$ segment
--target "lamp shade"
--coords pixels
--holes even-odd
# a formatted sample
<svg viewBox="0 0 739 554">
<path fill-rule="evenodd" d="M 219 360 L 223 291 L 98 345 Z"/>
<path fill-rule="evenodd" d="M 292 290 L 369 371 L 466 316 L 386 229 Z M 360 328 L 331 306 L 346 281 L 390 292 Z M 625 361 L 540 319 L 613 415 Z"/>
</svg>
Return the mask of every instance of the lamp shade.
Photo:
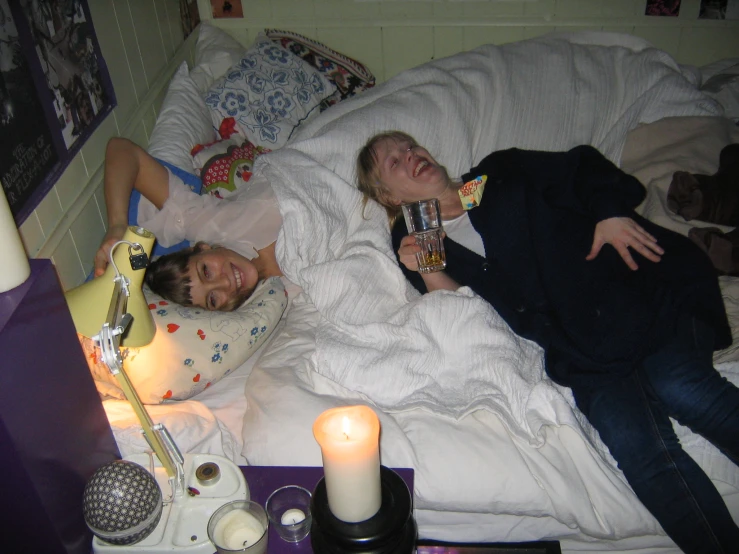
<svg viewBox="0 0 739 554">
<path fill-rule="evenodd" d="M 69 291 L 65 295 L 77 332 L 89 338 L 99 334 L 103 325 L 106 321 L 115 286 L 115 268 L 109 263 L 103 276 L 91 280 Z M 113 259 L 120 273 L 130 280 L 126 312 L 132 316 L 133 320 L 121 340 L 121 344 L 130 347 L 140 347 L 149 344 L 153 339 L 156 329 L 142 289 L 145 271 L 132 269 L 129 254 L 129 245 L 121 244 L 116 249 L 113 255 Z M 148 257 L 151 253 L 155 239 L 151 232 L 141 227 L 129 226 L 122 240 L 141 244 Z M 141 254 L 141 251 L 132 251 L 133 254 Z"/>
</svg>

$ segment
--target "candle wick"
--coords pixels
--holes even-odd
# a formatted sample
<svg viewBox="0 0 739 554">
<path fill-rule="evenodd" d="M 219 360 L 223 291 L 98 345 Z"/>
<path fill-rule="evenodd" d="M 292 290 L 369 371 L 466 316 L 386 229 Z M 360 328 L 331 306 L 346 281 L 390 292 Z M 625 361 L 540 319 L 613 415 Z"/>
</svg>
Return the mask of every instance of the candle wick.
<svg viewBox="0 0 739 554">
<path fill-rule="evenodd" d="M 248 546 L 249 541 L 248 540 L 244 540 L 242 544 L 242 546 Z"/>
<path fill-rule="evenodd" d="M 346 439 L 346 440 L 350 440 L 350 439 L 347 433 L 343 433 Z"/>
</svg>

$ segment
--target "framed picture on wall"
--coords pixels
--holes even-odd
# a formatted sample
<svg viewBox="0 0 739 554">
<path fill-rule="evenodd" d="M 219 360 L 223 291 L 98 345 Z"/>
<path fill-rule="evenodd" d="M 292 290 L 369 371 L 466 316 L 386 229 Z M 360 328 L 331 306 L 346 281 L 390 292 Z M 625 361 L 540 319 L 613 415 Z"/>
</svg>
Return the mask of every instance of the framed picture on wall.
<svg viewBox="0 0 739 554">
<path fill-rule="evenodd" d="M 213 18 L 243 18 L 243 9 L 241 0 L 210 0 Z"/>
<path fill-rule="evenodd" d="M 0 181 L 17 224 L 21 224 L 40 202 L 96 128 L 115 106 L 114 91 L 96 37 L 86 0 L 0 0 Z"/>
</svg>

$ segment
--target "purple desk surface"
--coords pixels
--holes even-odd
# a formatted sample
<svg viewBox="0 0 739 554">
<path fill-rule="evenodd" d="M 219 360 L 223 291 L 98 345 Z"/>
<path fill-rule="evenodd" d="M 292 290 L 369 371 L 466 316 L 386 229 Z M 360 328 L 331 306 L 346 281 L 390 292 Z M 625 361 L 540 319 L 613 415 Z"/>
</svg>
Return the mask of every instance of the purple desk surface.
<svg viewBox="0 0 739 554">
<path fill-rule="evenodd" d="M 275 490 L 286 485 L 298 485 L 313 491 L 323 475 L 323 467 L 262 466 L 240 466 L 249 487 L 251 499 L 264 505 L 270 494 Z M 288 543 L 279 537 L 275 529 L 270 528 L 268 554 L 301 554 L 313 552 L 310 542 L 310 535 L 298 543 Z M 410 491 L 414 491 L 414 473 L 412 468 L 393 468 L 404 480 Z"/>
</svg>

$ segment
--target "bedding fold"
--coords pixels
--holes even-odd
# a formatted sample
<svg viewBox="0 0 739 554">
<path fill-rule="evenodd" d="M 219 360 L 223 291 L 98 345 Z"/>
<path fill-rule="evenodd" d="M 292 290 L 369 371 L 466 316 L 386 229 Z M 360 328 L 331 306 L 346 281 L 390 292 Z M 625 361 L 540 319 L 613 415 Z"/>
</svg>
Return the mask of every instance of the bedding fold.
<svg viewBox="0 0 739 554">
<path fill-rule="evenodd" d="M 464 287 L 456 292 L 437 292 L 420 297 L 403 278 L 390 246 L 389 231 L 384 211 L 372 203 L 364 207 L 354 184 L 355 155 L 368 138 L 380 131 L 399 129 L 410 133 L 456 176 L 461 174 L 491 151 L 511 147 L 561 151 L 579 144 L 592 144 L 617 163 L 628 130 L 667 116 L 720 115 L 720 107 L 697 89 L 668 55 L 643 43 L 633 47 L 597 45 L 604 38 L 596 33 L 588 39 L 554 35 L 501 46 L 488 45 L 406 71 L 384 84 L 344 102 L 304 126 L 288 146 L 257 159 L 254 171 L 272 182 L 284 221 L 277 243 L 278 261 L 289 279 L 302 287 L 320 314 L 313 364 L 316 372 L 366 396 L 389 413 L 417 408 L 458 419 L 479 408 L 498 414 L 513 434 L 540 445 L 542 425 L 570 425 L 589 437 L 601 451 L 599 442 L 574 406 L 570 392 L 545 378 L 540 348 L 514 335 L 488 304 Z"/>
</svg>

